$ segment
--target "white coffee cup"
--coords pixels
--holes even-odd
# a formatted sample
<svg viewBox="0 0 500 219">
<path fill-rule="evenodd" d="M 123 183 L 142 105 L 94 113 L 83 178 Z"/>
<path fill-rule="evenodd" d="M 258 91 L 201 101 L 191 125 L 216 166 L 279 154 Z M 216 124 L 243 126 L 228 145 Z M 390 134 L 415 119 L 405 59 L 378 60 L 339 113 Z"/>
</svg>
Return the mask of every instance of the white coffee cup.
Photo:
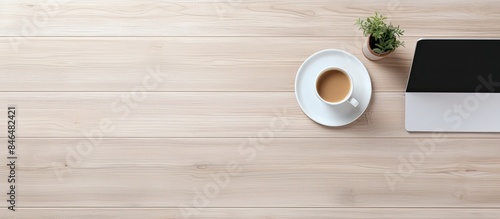
<svg viewBox="0 0 500 219">
<path fill-rule="evenodd" d="M 318 98 L 325 103 L 332 106 L 336 106 L 348 103 L 353 107 L 355 108 L 359 105 L 359 101 L 353 97 L 352 96 L 353 88 L 354 86 L 353 81 L 351 75 L 344 70 L 338 67 L 328 67 L 321 71 L 318 75 L 315 82 L 315 92 Z M 335 70 L 336 70 L 341 72 L 347 76 L 349 83 L 349 90 L 348 92 L 342 100 L 335 102 L 331 102 L 326 100 L 321 97 L 318 91 L 318 83 L 322 76 L 326 73 Z"/>
</svg>

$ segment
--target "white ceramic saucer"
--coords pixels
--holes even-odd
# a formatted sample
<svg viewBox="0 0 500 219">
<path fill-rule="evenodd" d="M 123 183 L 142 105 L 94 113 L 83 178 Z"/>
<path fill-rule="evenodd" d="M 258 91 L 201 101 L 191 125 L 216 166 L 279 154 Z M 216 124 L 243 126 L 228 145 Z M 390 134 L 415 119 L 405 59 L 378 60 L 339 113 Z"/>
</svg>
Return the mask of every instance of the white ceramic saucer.
<svg viewBox="0 0 500 219">
<path fill-rule="evenodd" d="M 368 72 L 362 62 L 354 56 L 349 53 L 342 50 L 332 49 L 328 49 L 317 52 L 308 58 L 301 66 L 298 71 L 295 82 L 295 94 L 298 102 L 302 110 L 309 118 L 318 123 L 327 126 L 341 126 L 346 125 L 354 121 L 362 115 L 368 106 L 371 98 L 372 89 L 371 80 Z M 352 96 L 358 100 L 359 104 L 356 109 L 348 104 L 337 106 L 330 106 L 320 100 L 315 93 L 315 82 L 316 78 L 321 71 L 328 67 L 338 67 L 343 69 L 351 75 L 353 83 L 353 89 Z"/>
</svg>

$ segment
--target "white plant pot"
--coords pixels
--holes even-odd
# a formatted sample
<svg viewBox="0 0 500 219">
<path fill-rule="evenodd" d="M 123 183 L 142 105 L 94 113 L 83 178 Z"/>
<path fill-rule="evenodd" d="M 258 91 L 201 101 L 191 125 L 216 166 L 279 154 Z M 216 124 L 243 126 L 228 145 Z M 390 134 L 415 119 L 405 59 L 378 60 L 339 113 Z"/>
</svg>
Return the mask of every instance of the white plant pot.
<svg viewBox="0 0 500 219">
<path fill-rule="evenodd" d="M 364 43 L 363 42 L 362 50 L 365 57 L 370 60 L 375 61 L 383 59 L 386 56 L 392 52 L 389 52 L 382 54 L 375 53 L 370 46 L 370 40 L 371 36 L 367 37 Z"/>
</svg>

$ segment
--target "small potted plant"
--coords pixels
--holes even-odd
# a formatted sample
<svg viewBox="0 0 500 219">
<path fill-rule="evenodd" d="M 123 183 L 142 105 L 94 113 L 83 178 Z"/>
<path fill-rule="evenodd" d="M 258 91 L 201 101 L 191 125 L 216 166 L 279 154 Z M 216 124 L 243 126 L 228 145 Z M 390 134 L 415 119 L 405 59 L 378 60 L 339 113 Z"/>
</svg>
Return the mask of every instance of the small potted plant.
<svg viewBox="0 0 500 219">
<path fill-rule="evenodd" d="M 401 30 L 399 26 L 394 26 L 391 24 L 386 24 L 385 21 L 387 18 L 377 13 L 374 14 L 376 15 L 368 17 L 365 21 L 359 18 L 356 22 L 356 25 L 358 25 L 360 30 L 363 30 L 363 33 L 367 38 L 362 48 L 364 56 L 371 60 L 379 60 L 383 58 L 391 53 L 400 46 L 404 46 L 404 42 L 398 39 L 403 35 L 404 31 L 405 30 Z"/>
</svg>

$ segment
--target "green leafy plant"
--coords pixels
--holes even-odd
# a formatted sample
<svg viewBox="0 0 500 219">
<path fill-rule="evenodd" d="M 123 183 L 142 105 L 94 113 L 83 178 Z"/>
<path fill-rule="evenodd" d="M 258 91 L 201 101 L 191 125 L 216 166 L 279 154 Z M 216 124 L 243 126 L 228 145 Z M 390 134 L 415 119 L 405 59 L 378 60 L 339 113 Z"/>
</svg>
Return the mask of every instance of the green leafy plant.
<svg viewBox="0 0 500 219">
<path fill-rule="evenodd" d="M 363 30 L 363 34 L 366 36 L 370 36 L 370 45 L 375 53 L 381 54 L 393 51 L 400 46 L 404 46 L 404 42 L 398 39 L 403 35 L 404 31 L 405 30 L 401 30 L 399 26 L 394 26 L 391 24 L 386 24 L 385 21 L 387 18 L 382 15 L 375 13 L 376 15 L 368 17 L 365 21 L 360 18 L 356 21 L 356 25 L 358 25 L 360 30 Z"/>
</svg>

